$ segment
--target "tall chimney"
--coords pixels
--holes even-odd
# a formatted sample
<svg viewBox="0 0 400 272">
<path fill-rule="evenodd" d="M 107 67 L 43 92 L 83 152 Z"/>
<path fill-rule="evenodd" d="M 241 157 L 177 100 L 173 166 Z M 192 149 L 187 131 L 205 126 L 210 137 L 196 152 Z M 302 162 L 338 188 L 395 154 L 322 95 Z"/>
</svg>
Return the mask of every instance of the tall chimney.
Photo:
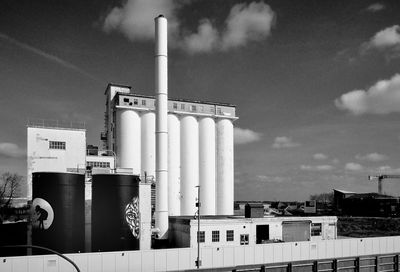
<svg viewBox="0 0 400 272">
<path fill-rule="evenodd" d="M 168 81 L 168 76 L 167 37 L 167 19 L 162 15 L 155 18 L 155 78 L 156 112 L 156 196 L 155 219 L 155 227 L 159 230 L 158 235 L 158 239 L 167 239 L 168 237 L 168 181 Z"/>
</svg>

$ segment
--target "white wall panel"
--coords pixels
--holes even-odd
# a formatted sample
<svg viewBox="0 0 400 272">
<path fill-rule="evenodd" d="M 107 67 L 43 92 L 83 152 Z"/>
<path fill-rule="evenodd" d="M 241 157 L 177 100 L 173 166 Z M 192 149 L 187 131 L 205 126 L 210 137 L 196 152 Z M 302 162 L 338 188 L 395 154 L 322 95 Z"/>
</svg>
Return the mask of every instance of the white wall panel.
<svg viewBox="0 0 400 272">
<path fill-rule="evenodd" d="M 115 262 L 116 272 L 120 272 L 129 271 L 129 255 L 125 252 L 118 254 L 115 255 Z"/>
<path fill-rule="evenodd" d="M 334 258 L 335 256 L 335 247 L 334 240 L 327 240 L 325 241 L 326 245 L 326 256 L 329 258 Z"/>
<path fill-rule="evenodd" d="M 157 250 L 154 252 L 155 264 L 155 271 L 166 271 L 167 269 L 167 255 L 165 250 Z"/>
<path fill-rule="evenodd" d="M 215 197 L 216 193 L 216 159 L 215 122 L 213 118 L 207 117 L 202 117 L 199 122 L 199 179 L 201 194 L 201 214 L 206 215 L 216 215 L 216 201 Z"/>
<path fill-rule="evenodd" d="M 141 256 L 142 270 L 140 271 L 155 271 L 155 252 L 153 251 L 145 251 L 143 252 L 142 252 Z"/>
<path fill-rule="evenodd" d="M 166 252 L 166 257 L 167 265 L 166 270 L 169 271 L 175 271 L 179 270 L 179 250 L 177 249 L 171 249 Z"/>
<path fill-rule="evenodd" d="M 246 246 L 241 246 L 243 247 L 235 247 L 234 250 L 234 264 L 237 265 L 243 265 L 245 261 L 244 256 L 245 258 L 244 247 Z"/>
<path fill-rule="evenodd" d="M 373 248 L 373 254 L 378 254 L 380 251 L 380 238 L 372 238 Z"/>
<path fill-rule="evenodd" d="M 334 240 L 334 245 L 335 257 L 338 258 L 342 257 L 343 256 L 343 252 L 342 247 L 343 243 L 340 242 L 340 240 Z"/>
<path fill-rule="evenodd" d="M 217 189 L 216 198 L 216 213 L 219 215 L 229 215 L 233 214 L 234 188 L 234 177 L 233 146 L 233 125 L 231 120 L 227 119 L 221 119 L 216 122 L 217 132 L 217 146 L 216 144 L 217 152 L 217 170 L 217 178 L 216 185 Z"/>
<path fill-rule="evenodd" d="M 244 264 L 247 265 L 256 263 L 254 261 L 254 247 L 252 246 L 246 246 L 245 248 L 244 246 L 245 258 Z"/>
<path fill-rule="evenodd" d="M 273 252 L 274 257 L 273 262 L 281 262 L 283 261 L 283 257 L 282 246 L 281 244 L 273 244 Z"/>
<path fill-rule="evenodd" d="M 301 252 L 301 258 L 302 260 L 306 260 L 310 259 L 310 246 L 308 242 L 301 242 L 303 243 L 298 243 L 300 244 Z"/>
<path fill-rule="evenodd" d="M 180 175 L 181 167 L 180 140 L 180 121 L 178 115 L 169 114 L 168 117 L 168 175 L 168 198 L 169 216 L 180 216 L 181 187 L 181 177 Z"/>
<path fill-rule="evenodd" d="M 260 245 L 256 245 L 254 248 L 254 262 L 257 263 L 264 263 L 264 246 Z"/>
<path fill-rule="evenodd" d="M 88 255 L 88 256 L 89 262 L 88 260 L 89 271 L 103 271 L 102 268 L 102 254 L 100 253 L 96 254 L 92 254 Z"/>
<path fill-rule="evenodd" d="M 117 109 L 117 123 L 116 127 L 117 133 L 117 162 L 117 167 L 124 168 L 131 168 L 134 174 L 140 174 L 141 168 L 141 120 L 138 112 L 133 110 L 121 109 Z"/>
<path fill-rule="evenodd" d="M 181 215 L 194 215 L 197 209 L 195 206 L 197 194 L 197 188 L 195 188 L 199 183 L 199 145 L 198 124 L 197 119 L 193 116 L 185 116 L 181 118 Z"/>
<path fill-rule="evenodd" d="M 224 266 L 233 266 L 235 262 L 234 258 L 235 254 L 234 247 L 226 247 L 228 248 L 224 248 L 224 253 L 223 258 L 224 262 Z"/>
<path fill-rule="evenodd" d="M 326 254 L 326 245 L 325 241 L 318 241 L 317 243 L 316 241 L 317 247 L 317 252 L 318 250 L 317 258 L 322 259 L 326 258 L 327 257 Z"/>
<path fill-rule="evenodd" d="M 287 261 L 292 259 L 292 243 L 283 243 L 282 246 L 282 254 L 283 252 L 282 259 L 283 261 Z"/>
<path fill-rule="evenodd" d="M 265 245 L 264 250 L 264 262 L 267 263 L 272 263 L 274 260 L 274 249 L 272 244 L 268 245 Z"/>
<path fill-rule="evenodd" d="M 187 249 L 179 249 L 179 270 L 189 269 L 187 268 L 190 267 L 191 257 L 191 251 L 188 247 Z"/>
<path fill-rule="evenodd" d="M 132 251 L 130 252 L 129 253 L 129 267 L 128 271 L 142 271 L 142 261 L 141 254 L 142 256 L 142 251 Z"/>
<path fill-rule="evenodd" d="M 102 267 L 103 271 L 116 271 L 116 253 L 106 252 L 102 254 Z M 118 254 L 120 254 L 119 252 Z"/>
<path fill-rule="evenodd" d="M 222 248 L 211 248 L 212 256 L 212 263 L 214 267 L 223 267 L 224 265 L 224 254 Z M 205 263 L 204 264 L 205 266 Z"/>
<path fill-rule="evenodd" d="M 299 243 L 296 243 L 292 244 L 292 260 L 299 260 L 303 259 L 301 257 L 301 245 Z"/>
</svg>

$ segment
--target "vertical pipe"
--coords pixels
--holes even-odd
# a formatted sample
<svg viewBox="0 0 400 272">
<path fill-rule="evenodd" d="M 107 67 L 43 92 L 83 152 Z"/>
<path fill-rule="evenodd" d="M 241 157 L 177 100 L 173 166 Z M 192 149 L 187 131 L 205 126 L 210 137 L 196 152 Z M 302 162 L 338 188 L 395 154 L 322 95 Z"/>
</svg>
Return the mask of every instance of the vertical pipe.
<svg viewBox="0 0 400 272">
<path fill-rule="evenodd" d="M 168 152 L 168 76 L 167 65 L 168 61 L 167 56 L 167 21 L 165 17 L 161 15 L 155 18 L 155 82 L 156 104 L 156 199 L 155 222 L 156 226 L 159 230 L 158 237 L 160 239 L 168 239 Z"/>
<path fill-rule="evenodd" d="M 151 178 L 155 178 L 155 155 L 156 157 L 155 150 L 155 112 L 144 112 L 141 117 L 141 174 L 143 177 L 146 173 Z"/>
</svg>

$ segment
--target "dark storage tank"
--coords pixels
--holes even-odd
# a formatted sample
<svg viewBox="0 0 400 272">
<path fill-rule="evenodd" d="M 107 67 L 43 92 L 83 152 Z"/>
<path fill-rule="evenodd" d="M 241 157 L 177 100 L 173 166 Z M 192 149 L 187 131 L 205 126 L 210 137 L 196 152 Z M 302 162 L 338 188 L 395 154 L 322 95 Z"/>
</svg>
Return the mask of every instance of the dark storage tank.
<svg viewBox="0 0 400 272">
<path fill-rule="evenodd" d="M 85 233 L 85 216 L 84 212 L 85 206 L 84 194 L 85 190 L 85 177 L 83 174 L 69 173 L 45 172 L 35 172 L 32 177 L 33 197 L 31 216 L 32 218 L 32 244 L 46 247 L 64 253 L 84 252 Z M 44 252 L 35 251 L 35 253 L 39 253 L 48 254 Z"/>
<path fill-rule="evenodd" d="M 99 174 L 93 175 L 92 182 L 92 252 L 103 251 L 139 250 L 139 241 L 140 229 L 139 214 L 138 207 L 139 177 L 134 175 L 110 174 Z"/>
</svg>

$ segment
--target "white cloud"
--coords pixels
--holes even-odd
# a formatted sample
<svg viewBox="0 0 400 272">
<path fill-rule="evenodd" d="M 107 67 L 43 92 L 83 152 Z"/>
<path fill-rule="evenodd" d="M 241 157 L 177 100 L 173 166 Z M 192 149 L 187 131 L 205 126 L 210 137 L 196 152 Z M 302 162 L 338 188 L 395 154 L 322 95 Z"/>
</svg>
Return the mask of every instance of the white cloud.
<svg viewBox="0 0 400 272">
<path fill-rule="evenodd" d="M 17 145 L 13 143 L 3 142 L 4 143 L 0 143 L 0 156 L 2 156 L 12 158 L 18 158 L 22 157 L 26 155 L 26 151 L 22 149 Z"/>
<path fill-rule="evenodd" d="M 366 49 L 372 48 L 379 49 L 385 49 L 398 46 L 400 45 L 400 27 L 399 25 L 396 25 L 389 27 L 382 30 L 376 33 L 364 46 L 366 46 Z"/>
<path fill-rule="evenodd" d="M 369 153 L 371 154 L 362 155 L 358 154 L 355 156 L 356 158 L 357 159 L 366 161 L 377 162 L 383 161 L 388 159 L 388 156 L 384 155 L 385 154 L 373 153 Z"/>
<path fill-rule="evenodd" d="M 347 163 L 345 166 L 346 171 L 347 170 L 354 171 L 360 171 L 364 169 L 364 167 L 360 164 L 352 162 L 349 162 L 351 163 Z"/>
<path fill-rule="evenodd" d="M 235 127 L 234 130 L 234 140 L 235 144 L 244 144 L 252 142 L 259 141 L 261 138 L 261 134 L 253 131 L 249 129 L 244 129 L 237 127 Z"/>
<path fill-rule="evenodd" d="M 276 176 L 269 176 L 263 175 L 260 175 L 256 176 L 257 180 L 262 182 L 273 183 L 281 183 L 287 181 L 288 179 L 284 177 Z"/>
<path fill-rule="evenodd" d="M 367 113 L 376 114 L 387 114 L 393 112 L 400 112 L 400 74 L 395 74 L 393 77 L 387 80 L 380 80 L 366 90 L 354 90 L 343 95 L 335 100 L 335 105 L 342 110 L 347 110 L 356 115 L 359 115 Z"/>
<path fill-rule="evenodd" d="M 368 11 L 373 12 L 377 12 L 385 9 L 386 7 L 381 3 L 375 3 L 370 5 L 365 9 Z"/>
<path fill-rule="evenodd" d="M 169 41 L 170 46 L 179 48 L 190 53 L 194 53 L 209 52 L 215 50 L 224 50 L 246 45 L 250 41 L 258 41 L 264 39 L 270 35 L 271 29 L 274 23 L 275 14 L 269 6 L 263 2 L 246 4 L 238 4 L 232 7 L 230 13 L 225 22 L 225 28 L 221 31 L 211 24 L 211 18 L 204 18 L 198 23 L 197 32 L 191 33 L 184 29 L 177 15 L 177 11 L 184 3 L 179 1 L 167 0 L 129 0 L 121 7 L 114 7 L 105 18 L 103 26 L 103 30 L 107 32 L 115 31 L 119 31 L 129 39 L 133 41 L 138 40 L 148 40 L 153 38 L 154 34 L 154 23 L 153 18 L 162 13 L 168 19 Z"/>
<path fill-rule="evenodd" d="M 334 169 L 335 167 L 331 165 L 301 165 L 300 168 L 301 170 L 314 171 L 329 171 Z"/>
<path fill-rule="evenodd" d="M 253 2 L 247 6 L 244 4 L 236 4 L 231 10 L 226 22 L 227 27 L 225 33 L 223 33 L 221 40 L 221 45 L 223 49 L 227 49 L 244 45 L 249 41 L 256 41 L 264 39 L 269 36 L 273 25 L 275 16 L 274 13 L 270 7 L 262 2 L 257 3 Z"/>
<path fill-rule="evenodd" d="M 324 154 L 320 153 L 317 153 L 313 155 L 313 158 L 316 160 L 324 160 L 328 158 L 328 156 Z"/>
<path fill-rule="evenodd" d="M 289 137 L 283 136 L 279 136 L 274 139 L 274 143 L 272 145 L 273 148 L 278 148 L 276 149 L 283 148 L 287 148 L 299 146 L 301 144 L 291 141 L 293 140 Z"/>
</svg>

